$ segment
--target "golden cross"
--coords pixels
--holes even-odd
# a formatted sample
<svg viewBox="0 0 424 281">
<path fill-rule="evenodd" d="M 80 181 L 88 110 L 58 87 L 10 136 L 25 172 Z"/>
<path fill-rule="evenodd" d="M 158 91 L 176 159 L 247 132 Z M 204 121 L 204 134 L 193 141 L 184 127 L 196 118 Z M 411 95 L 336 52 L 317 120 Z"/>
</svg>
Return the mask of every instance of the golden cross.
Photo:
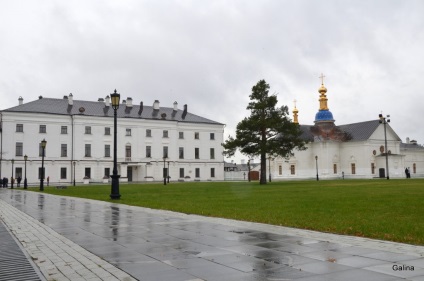
<svg viewBox="0 0 424 281">
<path fill-rule="evenodd" d="M 321 76 L 319 78 L 321 79 L 322 83 L 323 86 L 323 81 L 325 77 L 321 72 Z"/>
</svg>

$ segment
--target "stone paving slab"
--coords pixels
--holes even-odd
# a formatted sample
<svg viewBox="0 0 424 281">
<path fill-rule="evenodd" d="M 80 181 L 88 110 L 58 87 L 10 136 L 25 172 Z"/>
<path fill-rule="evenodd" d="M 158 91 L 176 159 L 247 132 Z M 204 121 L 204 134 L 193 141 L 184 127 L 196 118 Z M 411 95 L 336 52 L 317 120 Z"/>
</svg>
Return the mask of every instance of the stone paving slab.
<svg viewBox="0 0 424 281">
<path fill-rule="evenodd" d="M 130 275 L 137 280 L 210 281 L 253 280 L 257 281 L 286 280 L 424 280 L 424 247 L 357 237 L 344 236 L 262 224 L 184 214 L 89 200 L 14 190 L 0 190 L 0 217 L 10 220 L 7 225 L 27 248 L 28 252 L 37 254 L 44 262 L 39 265 L 42 272 L 59 280 L 107 280 L 122 280 Z M 30 222 L 33 226 L 25 228 L 19 221 Z M 49 243 L 44 237 L 47 231 L 52 236 Z M 403 266 L 403 271 L 393 268 Z M 45 261 L 49 265 L 48 269 L 44 266 Z M 86 257 L 87 253 L 94 256 Z"/>
</svg>

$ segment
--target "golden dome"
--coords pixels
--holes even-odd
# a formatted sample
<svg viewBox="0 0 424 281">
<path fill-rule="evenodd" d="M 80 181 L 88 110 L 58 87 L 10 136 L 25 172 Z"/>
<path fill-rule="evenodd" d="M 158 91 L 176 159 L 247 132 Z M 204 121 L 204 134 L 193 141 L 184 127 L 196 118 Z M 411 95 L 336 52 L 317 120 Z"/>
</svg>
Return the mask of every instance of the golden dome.
<svg viewBox="0 0 424 281">
<path fill-rule="evenodd" d="M 322 84 L 318 91 L 318 92 L 322 94 L 322 93 L 326 93 L 327 92 L 327 88 Z"/>
</svg>

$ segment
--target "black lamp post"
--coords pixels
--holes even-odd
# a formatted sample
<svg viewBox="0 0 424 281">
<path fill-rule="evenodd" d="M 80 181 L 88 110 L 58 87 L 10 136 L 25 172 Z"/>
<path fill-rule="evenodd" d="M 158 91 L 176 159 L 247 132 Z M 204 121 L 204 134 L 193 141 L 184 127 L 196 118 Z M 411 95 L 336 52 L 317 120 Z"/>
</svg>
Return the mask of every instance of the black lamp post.
<svg viewBox="0 0 424 281">
<path fill-rule="evenodd" d="M 385 148 L 386 166 L 387 180 L 389 180 L 389 176 L 388 159 L 388 152 L 387 141 L 386 128 L 386 124 L 389 123 L 390 123 L 390 119 L 386 119 L 386 117 L 389 118 L 390 116 L 391 115 L 387 115 L 385 118 L 383 115 L 384 114 L 379 114 L 379 118 L 380 118 L 379 122 L 384 124 L 384 132 L 385 144 Z"/>
<path fill-rule="evenodd" d="M 24 177 L 24 189 L 27 189 L 27 175 L 26 170 L 27 172 L 26 168 L 27 166 L 27 162 L 28 156 L 26 155 L 24 155 L 24 159 L 25 165 L 24 164 L 25 169 L 24 174 L 25 172 Z"/>
<path fill-rule="evenodd" d="M 163 157 L 164 167 L 163 166 L 163 171 L 164 185 L 166 185 L 166 169 L 165 165 L 166 157 Z"/>
<path fill-rule="evenodd" d="M 111 191 L 110 198 L 113 199 L 120 199 L 121 195 L 119 193 L 119 181 L 120 175 L 118 175 L 117 170 L 117 111 L 119 107 L 120 99 L 120 94 L 117 93 L 116 88 L 113 94 L 111 94 L 112 107 L 114 111 L 114 157 L 113 172 L 111 184 Z"/>
<path fill-rule="evenodd" d="M 76 184 L 75 178 L 76 178 L 75 172 L 76 168 L 75 170 L 76 162 L 77 161 L 73 161 L 73 186 L 77 185 Z"/>
<path fill-rule="evenodd" d="M 269 182 L 271 182 L 271 168 L 270 163 L 272 158 L 271 157 L 270 155 L 268 159 L 269 161 Z"/>
<path fill-rule="evenodd" d="M 247 163 L 248 167 L 248 181 L 250 182 L 251 181 L 250 166 L 250 158 Z"/>
<path fill-rule="evenodd" d="M 169 183 L 169 167 L 170 161 L 167 161 L 167 168 L 168 166 L 167 171 L 167 183 Z"/>
<path fill-rule="evenodd" d="M 316 180 L 319 181 L 318 168 L 318 164 L 317 159 L 318 161 L 318 156 L 315 156 L 316 164 Z"/>
<path fill-rule="evenodd" d="M 44 165 L 45 149 L 47 142 L 44 138 L 41 142 L 42 152 L 42 163 L 40 179 L 40 191 L 44 191 Z"/>
<path fill-rule="evenodd" d="M 11 189 L 15 188 L 14 187 L 14 170 L 13 172 L 14 168 L 14 159 L 11 160 L 12 167 L 12 171 L 11 184 Z"/>
</svg>

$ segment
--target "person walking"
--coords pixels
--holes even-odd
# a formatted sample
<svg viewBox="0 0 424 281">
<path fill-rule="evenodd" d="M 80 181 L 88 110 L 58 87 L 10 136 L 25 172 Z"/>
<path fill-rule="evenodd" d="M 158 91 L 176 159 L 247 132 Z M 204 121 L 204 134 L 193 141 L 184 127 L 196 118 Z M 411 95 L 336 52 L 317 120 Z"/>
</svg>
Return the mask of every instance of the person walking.
<svg viewBox="0 0 424 281">
<path fill-rule="evenodd" d="M 17 187 L 20 187 L 21 179 L 21 178 L 19 175 L 17 178 Z"/>
</svg>

